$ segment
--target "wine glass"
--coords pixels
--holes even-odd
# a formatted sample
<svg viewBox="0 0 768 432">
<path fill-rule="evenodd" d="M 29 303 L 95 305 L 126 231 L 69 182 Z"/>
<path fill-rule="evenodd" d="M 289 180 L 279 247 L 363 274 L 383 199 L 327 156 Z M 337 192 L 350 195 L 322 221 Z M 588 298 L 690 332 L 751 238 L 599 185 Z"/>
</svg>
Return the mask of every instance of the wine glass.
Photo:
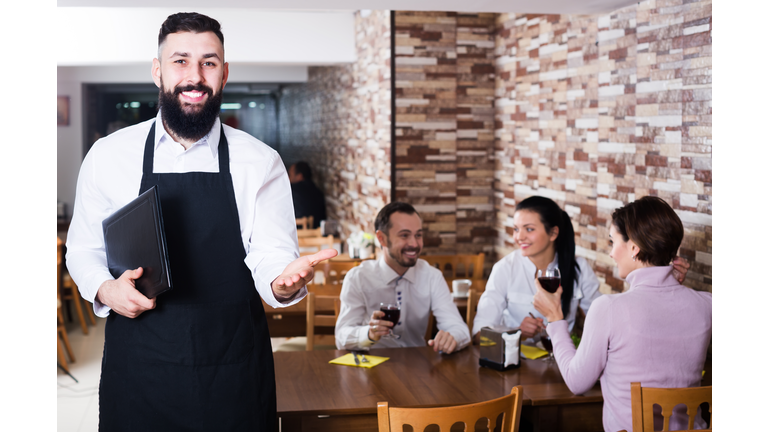
<svg viewBox="0 0 768 432">
<path fill-rule="evenodd" d="M 555 293 L 560 285 L 561 279 L 559 269 L 555 267 L 556 268 L 548 268 L 544 270 L 537 270 L 537 276 L 538 280 L 542 287 L 542 288 L 551 293 Z"/>
<path fill-rule="evenodd" d="M 388 303 L 390 302 L 380 302 L 380 311 L 384 312 L 383 320 L 389 321 L 393 323 L 393 328 L 389 330 L 388 334 L 381 338 L 389 338 L 400 339 L 401 335 L 394 334 L 393 330 L 395 325 L 398 323 L 400 316 L 400 305 L 396 302 Z"/>
<path fill-rule="evenodd" d="M 554 357 L 553 346 L 550 338 L 545 328 L 543 328 L 539 334 L 541 343 L 549 355 L 543 361 L 554 361 Z"/>
</svg>

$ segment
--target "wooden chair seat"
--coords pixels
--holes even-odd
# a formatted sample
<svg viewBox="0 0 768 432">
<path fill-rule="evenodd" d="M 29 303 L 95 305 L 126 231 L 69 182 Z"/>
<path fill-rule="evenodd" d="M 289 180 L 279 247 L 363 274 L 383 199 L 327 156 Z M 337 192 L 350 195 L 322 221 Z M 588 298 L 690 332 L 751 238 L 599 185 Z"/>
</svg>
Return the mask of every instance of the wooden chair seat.
<svg viewBox="0 0 768 432">
<path fill-rule="evenodd" d="M 422 259 L 426 260 L 430 265 L 439 269 L 447 280 L 452 279 L 463 278 L 477 280 L 483 279 L 484 271 L 484 252 L 476 255 L 431 255 L 423 256 Z"/>
<path fill-rule="evenodd" d="M 699 406 L 708 402 L 710 415 L 712 411 L 712 386 L 685 388 L 656 388 L 642 387 L 640 382 L 632 382 L 631 386 L 632 420 L 634 432 L 654 432 L 654 405 L 659 405 L 664 419 L 662 431 L 669 431 L 670 421 L 674 408 L 681 404 L 686 406 L 688 418 L 688 430 L 692 431 L 694 427 L 694 422 Z M 710 429 L 706 429 L 711 431 L 711 416 L 710 419 Z"/>
<path fill-rule="evenodd" d="M 304 249 L 303 252 L 307 252 L 310 250 L 314 253 L 322 249 L 329 248 L 333 248 L 334 241 L 334 237 L 329 235 L 330 236 L 312 237 L 298 237 L 298 243 L 300 250 Z"/>
<path fill-rule="evenodd" d="M 298 229 L 297 232 L 297 237 L 299 238 L 314 237 L 323 237 L 321 228 L 318 228 L 314 229 Z"/>
<path fill-rule="evenodd" d="M 488 401 L 467 405 L 449 407 L 427 408 L 401 408 L 389 407 L 387 402 L 378 402 L 378 432 L 399 432 L 404 430 L 404 425 L 411 425 L 413 432 L 423 432 L 427 426 L 437 425 L 440 431 L 450 431 L 455 423 L 464 424 L 463 430 L 473 430 L 478 420 L 487 419 L 482 423 L 487 423 L 487 430 L 492 431 L 498 426 L 500 417 L 500 432 L 517 432 L 519 428 L 522 399 L 522 386 L 515 386 L 509 395 Z"/>
</svg>

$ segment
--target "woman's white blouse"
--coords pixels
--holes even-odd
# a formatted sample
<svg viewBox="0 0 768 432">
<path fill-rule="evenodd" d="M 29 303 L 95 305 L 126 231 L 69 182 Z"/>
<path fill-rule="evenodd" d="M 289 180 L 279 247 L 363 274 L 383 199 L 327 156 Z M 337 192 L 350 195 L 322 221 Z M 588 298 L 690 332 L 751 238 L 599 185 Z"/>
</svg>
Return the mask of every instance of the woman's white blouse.
<svg viewBox="0 0 768 432">
<path fill-rule="evenodd" d="M 521 255 L 520 250 L 516 250 L 496 263 L 493 267 L 487 283 L 486 288 L 479 301 L 476 315 L 472 328 L 472 335 L 477 334 L 481 328 L 488 326 L 503 326 L 511 328 L 518 328 L 525 317 L 531 313 L 537 317 L 544 318 L 534 307 L 532 303 L 536 288 L 534 282 L 536 267 L 530 259 Z M 599 287 L 600 283 L 592 269 L 584 258 L 575 257 L 580 269 L 577 273 L 569 314 L 566 318 L 570 331 L 573 327 L 578 305 L 586 313 L 594 299 L 600 296 Z M 553 262 L 549 264 L 548 268 L 557 267 L 557 253 Z"/>
</svg>

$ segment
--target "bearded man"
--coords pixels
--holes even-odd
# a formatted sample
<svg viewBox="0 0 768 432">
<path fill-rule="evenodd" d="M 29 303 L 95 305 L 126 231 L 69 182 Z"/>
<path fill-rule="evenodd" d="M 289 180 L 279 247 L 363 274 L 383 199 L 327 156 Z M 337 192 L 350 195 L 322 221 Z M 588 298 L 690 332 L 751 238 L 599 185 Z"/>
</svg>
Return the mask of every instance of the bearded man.
<svg viewBox="0 0 768 432">
<path fill-rule="evenodd" d="M 286 307 L 302 299 L 316 263 L 336 255 L 334 249 L 299 258 L 289 181 L 281 158 L 270 147 L 243 132 L 221 124 L 218 114 L 230 66 L 224 60 L 223 36 L 218 21 L 194 12 L 170 15 L 160 28 L 157 58 L 153 60 L 152 76 L 159 89 L 160 109 L 155 119 L 118 131 L 96 142 L 83 162 L 78 180 L 74 212 L 67 243 L 67 266 L 83 297 L 93 302 L 96 315 L 107 318 L 99 398 L 100 431 L 154 431 L 275 431 L 276 413 L 274 369 L 270 339 L 261 299 L 274 307 Z M 157 185 L 166 233 L 173 289 L 151 300 L 136 290 L 134 281 L 142 275 L 143 268 L 129 270 L 114 280 L 107 267 L 101 221 L 151 187 Z"/>
<path fill-rule="evenodd" d="M 344 279 L 341 294 L 341 307 L 335 330 L 336 347 L 340 349 L 367 349 L 380 348 L 430 346 L 437 352 L 448 354 L 464 348 L 470 343 L 470 332 L 452 299 L 451 293 L 441 272 L 418 258 L 423 246 L 422 222 L 416 210 L 408 203 L 394 202 L 385 206 L 378 214 L 375 223 L 376 236 L 383 250 L 380 259 L 364 261 L 348 272 Z M 396 304 L 400 311 L 398 322 L 387 321 L 380 307 L 381 303 Z M 435 316 L 439 330 L 433 339 L 426 342 L 424 338 L 428 324 L 430 312 Z"/>
</svg>

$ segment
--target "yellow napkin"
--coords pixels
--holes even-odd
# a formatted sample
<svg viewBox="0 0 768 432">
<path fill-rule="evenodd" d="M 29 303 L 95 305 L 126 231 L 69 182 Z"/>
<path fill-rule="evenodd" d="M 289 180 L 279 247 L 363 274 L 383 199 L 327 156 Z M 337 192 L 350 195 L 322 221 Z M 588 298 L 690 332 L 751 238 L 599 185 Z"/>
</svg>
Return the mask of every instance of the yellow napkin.
<svg viewBox="0 0 768 432">
<path fill-rule="evenodd" d="M 354 357 L 352 353 L 348 353 L 338 358 L 334 359 L 329 362 L 330 364 L 334 364 L 350 366 L 358 367 L 371 368 L 388 360 L 388 357 L 382 357 L 369 355 L 365 354 L 368 362 L 362 362 L 362 356 L 358 355 L 358 359 L 360 360 L 360 365 L 355 364 Z"/>
<path fill-rule="evenodd" d="M 539 348 L 527 345 L 521 345 L 521 351 L 524 356 L 529 359 L 536 359 L 548 355 L 548 352 Z"/>
</svg>

